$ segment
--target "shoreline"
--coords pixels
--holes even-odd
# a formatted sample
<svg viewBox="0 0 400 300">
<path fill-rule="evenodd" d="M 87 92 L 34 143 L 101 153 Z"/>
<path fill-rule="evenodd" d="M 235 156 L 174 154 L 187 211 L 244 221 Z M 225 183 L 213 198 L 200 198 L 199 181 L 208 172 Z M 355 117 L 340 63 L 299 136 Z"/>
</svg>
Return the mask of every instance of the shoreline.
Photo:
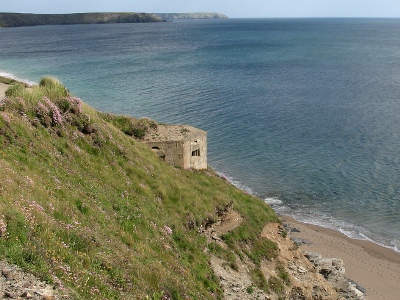
<svg viewBox="0 0 400 300">
<path fill-rule="evenodd" d="M 315 252 L 320 254 L 325 258 L 338 258 L 343 259 L 347 277 L 355 282 L 366 290 L 365 294 L 366 300 L 380 300 L 384 299 L 395 300 L 400 294 L 400 253 L 393 250 L 366 240 L 359 240 L 350 238 L 339 231 L 315 225 L 300 222 L 291 217 L 282 215 L 281 214 L 280 219 L 291 228 L 289 235 L 292 238 L 296 238 L 303 242 L 299 248 L 304 252 Z"/>
<path fill-rule="evenodd" d="M 321 254 L 325 258 L 331 258 L 335 257 L 343 259 L 347 277 L 356 282 L 366 290 L 365 296 L 367 300 L 396 299 L 400 293 L 400 253 L 393 250 L 366 240 L 359 240 L 350 238 L 339 231 L 315 225 L 300 222 L 288 216 L 280 216 L 281 220 L 292 228 L 299 229 L 300 232 L 292 231 L 288 236 L 310 241 L 312 244 L 304 244 L 299 247 L 303 251 L 316 252 Z M 0 100 L 4 98 L 4 93 L 10 85 L 2 83 L 0 83 Z"/>
</svg>

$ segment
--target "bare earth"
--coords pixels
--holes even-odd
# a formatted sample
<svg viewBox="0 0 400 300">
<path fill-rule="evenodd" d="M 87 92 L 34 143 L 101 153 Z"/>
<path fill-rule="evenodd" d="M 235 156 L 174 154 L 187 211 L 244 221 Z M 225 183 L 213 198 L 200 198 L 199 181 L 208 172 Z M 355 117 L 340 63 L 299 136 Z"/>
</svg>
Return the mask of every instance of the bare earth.
<svg viewBox="0 0 400 300">
<path fill-rule="evenodd" d="M 8 88 L 10 86 L 2 83 L 1 83 L 0 84 L 0 99 L 1 99 L 5 96 L 5 92 Z"/>
<path fill-rule="evenodd" d="M 220 280 L 221 285 L 224 291 L 224 299 L 229 300 L 275 300 L 282 299 L 283 295 L 286 295 L 285 299 L 301 299 L 344 300 L 345 298 L 339 296 L 330 284 L 323 278 L 321 274 L 316 273 L 313 267 L 307 259 L 301 255 L 300 250 L 295 248 L 293 242 L 287 237 L 282 237 L 283 228 L 281 224 L 277 223 L 267 223 L 261 235 L 277 242 L 279 247 L 279 256 L 273 260 L 267 260 L 262 263 L 261 269 L 267 280 L 272 277 L 276 277 L 276 265 L 281 263 L 290 275 L 290 284 L 285 286 L 282 294 L 277 294 L 271 290 L 267 293 L 255 287 L 250 275 L 251 270 L 254 269 L 254 264 L 246 258 L 236 260 L 238 265 L 237 270 L 233 270 L 225 262 L 212 254 L 210 263 L 215 273 Z M 206 230 L 206 235 L 211 243 L 212 240 L 224 248 L 228 247 L 220 238 L 221 235 L 230 231 L 241 224 L 242 218 L 236 211 L 230 210 L 222 219 L 210 228 Z M 248 292 L 251 287 L 252 293 Z"/>
<path fill-rule="evenodd" d="M 312 244 L 304 244 L 300 246 L 300 250 L 320 253 L 324 257 L 336 257 L 344 260 L 344 267 L 346 270 L 346 276 L 353 280 L 366 289 L 365 298 L 368 300 L 395 300 L 400 299 L 400 253 L 391 250 L 377 245 L 370 242 L 351 239 L 339 232 L 334 230 L 323 228 L 318 226 L 301 223 L 289 217 L 285 216 L 281 218 L 283 223 L 287 223 L 289 227 L 298 229 L 300 232 L 291 231 L 290 236 L 293 238 L 298 238 L 308 240 Z"/>
</svg>

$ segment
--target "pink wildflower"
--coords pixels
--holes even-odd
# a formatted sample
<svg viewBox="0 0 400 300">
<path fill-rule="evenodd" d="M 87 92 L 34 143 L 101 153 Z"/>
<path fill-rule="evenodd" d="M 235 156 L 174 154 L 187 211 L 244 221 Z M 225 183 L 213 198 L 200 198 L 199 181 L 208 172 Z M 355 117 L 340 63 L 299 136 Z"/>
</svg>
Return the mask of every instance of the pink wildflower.
<svg viewBox="0 0 400 300">
<path fill-rule="evenodd" d="M 56 275 L 52 274 L 51 276 L 53 281 L 60 289 L 64 289 L 64 286 L 61 281 Z"/>
<path fill-rule="evenodd" d="M 166 225 L 164 225 L 163 230 L 164 228 L 164 233 L 168 235 L 171 235 L 173 232 L 171 228 Z"/>
<path fill-rule="evenodd" d="M 96 287 L 91 287 L 90 294 L 94 295 L 95 294 L 99 294 L 100 292 L 100 290 Z"/>
<path fill-rule="evenodd" d="M 57 106 L 46 97 L 43 97 L 43 99 L 47 107 L 50 109 L 52 117 L 53 123 L 56 125 L 62 125 L 62 117 L 60 112 Z"/>
<path fill-rule="evenodd" d="M 1 113 L 0 114 L 6 123 L 10 124 L 11 120 L 10 116 L 8 116 L 10 115 L 4 112 L 3 112 Z"/>
<path fill-rule="evenodd" d="M 70 99 L 71 101 L 78 110 L 79 113 L 82 113 L 82 102 L 80 98 L 76 98 L 72 97 Z"/>
<path fill-rule="evenodd" d="M 62 117 L 57 107 L 55 105 L 53 110 L 52 108 L 52 112 L 53 122 L 57 125 L 62 124 Z"/>
<path fill-rule="evenodd" d="M 36 108 L 36 112 L 37 116 L 42 117 L 43 117 L 49 114 L 49 110 L 42 102 L 38 102 Z"/>
<path fill-rule="evenodd" d="M 6 235 L 7 230 L 7 226 L 5 222 L 1 219 L 0 220 L 0 237 L 2 237 Z"/>
</svg>

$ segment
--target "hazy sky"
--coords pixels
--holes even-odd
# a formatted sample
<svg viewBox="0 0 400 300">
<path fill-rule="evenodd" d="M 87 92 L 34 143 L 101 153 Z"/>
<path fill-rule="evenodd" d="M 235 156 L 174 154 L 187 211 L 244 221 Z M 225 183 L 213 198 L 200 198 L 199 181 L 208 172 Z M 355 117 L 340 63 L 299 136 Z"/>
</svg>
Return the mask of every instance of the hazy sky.
<svg viewBox="0 0 400 300">
<path fill-rule="evenodd" d="M 91 12 L 123 12 L 127 11 L 136 12 L 218 12 L 223 13 L 232 18 L 239 17 L 400 17 L 400 0 L 60 0 L 0 0 L 0 12 L 58 13 Z"/>
</svg>

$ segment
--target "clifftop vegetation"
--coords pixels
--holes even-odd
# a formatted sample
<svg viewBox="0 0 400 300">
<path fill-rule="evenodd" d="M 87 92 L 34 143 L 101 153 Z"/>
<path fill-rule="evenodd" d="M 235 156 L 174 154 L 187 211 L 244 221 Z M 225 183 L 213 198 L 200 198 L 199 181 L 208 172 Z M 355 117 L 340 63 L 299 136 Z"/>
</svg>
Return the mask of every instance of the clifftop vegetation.
<svg viewBox="0 0 400 300">
<path fill-rule="evenodd" d="M 162 22 L 163 19 L 152 14 L 144 13 L 86 13 L 64 14 L 38 14 L 16 13 L 0 13 L 0 27 L 18 27 L 25 26 L 48 25 L 61 25 L 84 24 L 122 23 L 134 23 L 157 22 Z"/>
<path fill-rule="evenodd" d="M 165 20 L 170 21 L 175 20 L 196 19 L 229 19 L 226 15 L 218 13 L 156 13 L 155 15 L 160 17 Z"/>
<path fill-rule="evenodd" d="M 158 126 L 153 121 L 100 113 L 69 93 L 57 79 L 43 78 L 38 86 L 28 88 L 21 84 L 11 85 L 0 105 L 0 258 L 15 264 L 58 287 L 61 293 L 69 294 L 74 299 L 143 299 L 147 297 L 170 299 L 221 299 L 223 294 L 219 280 L 209 264 L 211 253 L 224 259 L 231 268 L 237 268 L 236 259 L 253 262 L 255 283 L 265 290 L 272 288 L 262 275 L 259 261 L 277 256 L 277 244 L 261 235 L 264 225 L 270 221 L 278 221 L 277 216 L 263 201 L 239 190 L 211 170 L 197 171 L 172 168 L 158 159 L 154 153 L 138 141 L 140 134 L 150 126 Z M 204 229 L 216 222 L 228 206 L 241 216 L 242 220 L 238 226 L 221 236 L 228 248 L 222 248 L 203 234 Z M 275 278 L 274 285 L 281 284 L 279 278 Z"/>
</svg>

